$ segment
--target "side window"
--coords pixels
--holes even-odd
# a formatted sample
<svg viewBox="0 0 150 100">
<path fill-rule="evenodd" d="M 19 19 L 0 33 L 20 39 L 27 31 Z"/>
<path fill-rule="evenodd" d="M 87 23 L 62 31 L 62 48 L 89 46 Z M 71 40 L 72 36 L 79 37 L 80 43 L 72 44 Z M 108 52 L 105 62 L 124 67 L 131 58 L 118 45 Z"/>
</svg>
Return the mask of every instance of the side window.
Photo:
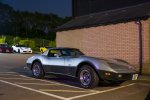
<svg viewBox="0 0 150 100">
<path fill-rule="evenodd" d="M 62 50 L 62 56 L 69 56 L 68 52 L 66 51 L 68 50 Z"/>
<path fill-rule="evenodd" d="M 49 50 L 48 55 L 48 57 L 56 57 L 56 55 L 61 56 L 61 54 L 60 50 L 58 50 L 52 49 L 54 50 Z"/>
</svg>

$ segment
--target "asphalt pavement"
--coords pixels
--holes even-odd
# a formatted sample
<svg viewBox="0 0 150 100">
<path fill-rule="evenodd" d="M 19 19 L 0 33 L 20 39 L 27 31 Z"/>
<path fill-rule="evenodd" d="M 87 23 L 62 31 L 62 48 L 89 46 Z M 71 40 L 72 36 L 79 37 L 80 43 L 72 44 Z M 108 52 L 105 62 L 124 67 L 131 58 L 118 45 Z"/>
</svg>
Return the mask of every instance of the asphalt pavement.
<svg viewBox="0 0 150 100">
<path fill-rule="evenodd" d="M 77 80 L 72 78 L 66 77 L 58 77 L 50 75 L 45 77 L 45 79 L 36 79 L 32 77 L 32 72 L 23 68 L 26 66 L 26 62 L 27 58 L 35 54 L 0 54 L 0 100 L 150 100 L 150 76 L 140 76 L 138 80 L 134 81 L 128 81 L 120 85 L 101 84 L 97 87 L 93 89 L 85 89 L 81 88 Z"/>
</svg>

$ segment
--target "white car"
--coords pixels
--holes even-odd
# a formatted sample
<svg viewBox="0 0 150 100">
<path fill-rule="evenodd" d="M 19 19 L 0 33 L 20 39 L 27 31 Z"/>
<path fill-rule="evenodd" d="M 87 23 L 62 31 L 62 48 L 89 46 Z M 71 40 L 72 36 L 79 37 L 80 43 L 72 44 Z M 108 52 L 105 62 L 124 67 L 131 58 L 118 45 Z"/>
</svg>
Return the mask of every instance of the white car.
<svg viewBox="0 0 150 100">
<path fill-rule="evenodd" d="M 17 44 L 12 46 L 14 52 L 21 53 L 32 53 L 32 49 L 24 45 L 19 45 Z"/>
</svg>

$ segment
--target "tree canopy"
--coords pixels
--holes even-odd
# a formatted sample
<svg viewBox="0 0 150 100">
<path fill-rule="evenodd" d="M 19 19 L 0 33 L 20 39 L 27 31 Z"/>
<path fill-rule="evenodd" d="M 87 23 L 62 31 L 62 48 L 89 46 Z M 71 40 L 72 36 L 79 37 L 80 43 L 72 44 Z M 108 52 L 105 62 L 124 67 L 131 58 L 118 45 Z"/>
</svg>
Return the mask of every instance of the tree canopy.
<svg viewBox="0 0 150 100">
<path fill-rule="evenodd" d="M 69 17 L 63 18 L 60 17 L 56 15 L 51 13 L 49 14 L 43 14 L 38 12 L 32 13 L 28 12 L 24 12 L 16 11 L 11 7 L 7 5 L 0 3 L 0 34 L 4 34 L 16 36 L 22 37 L 35 38 L 42 38 L 51 40 L 55 40 L 55 29 L 59 26 L 63 24 L 70 19 Z"/>
</svg>

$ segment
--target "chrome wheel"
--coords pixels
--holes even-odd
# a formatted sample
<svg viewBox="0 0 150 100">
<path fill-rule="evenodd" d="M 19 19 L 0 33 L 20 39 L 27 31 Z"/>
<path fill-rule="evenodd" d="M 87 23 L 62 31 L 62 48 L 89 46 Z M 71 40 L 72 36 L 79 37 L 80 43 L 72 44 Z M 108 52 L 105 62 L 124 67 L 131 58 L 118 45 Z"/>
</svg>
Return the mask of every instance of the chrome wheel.
<svg viewBox="0 0 150 100">
<path fill-rule="evenodd" d="M 87 89 L 88 88 L 93 88 L 97 86 L 99 82 L 99 78 L 97 74 L 93 68 L 89 65 L 83 65 L 79 70 L 78 74 L 78 78 L 80 83 L 82 87 Z"/>
<path fill-rule="evenodd" d="M 41 78 L 39 79 L 44 78 L 44 74 L 45 76 L 44 71 L 40 62 L 35 62 L 33 65 L 32 69 L 32 73 L 35 78 Z"/>
<path fill-rule="evenodd" d="M 81 84 L 85 85 L 86 86 L 90 84 L 91 82 L 91 75 L 89 71 L 87 70 L 82 70 L 80 73 L 80 80 Z"/>
<path fill-rule="evenodd" d="M 37 77 L 40 75 L 40 66 L 35 64 L 35 66 L 34 64 L 32 71 L 33 69 L 33 75 Z"/>
</svg>

